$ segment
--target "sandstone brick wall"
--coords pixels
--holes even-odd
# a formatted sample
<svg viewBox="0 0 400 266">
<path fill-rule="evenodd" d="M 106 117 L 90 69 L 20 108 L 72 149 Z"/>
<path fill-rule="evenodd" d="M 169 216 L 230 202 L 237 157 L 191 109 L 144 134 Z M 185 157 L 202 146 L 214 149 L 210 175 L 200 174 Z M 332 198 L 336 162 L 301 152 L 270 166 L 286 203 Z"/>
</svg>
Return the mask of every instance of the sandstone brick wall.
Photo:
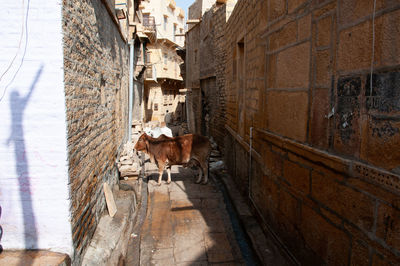
<svg viewBox="0 0 400 266">
<path fill-rule="evenodd" d="M 195 132 L 201 133 L 213 137 L 222 148 L 226 132 L 225 127 L 225 64 L 226 56 L 224 35 L 226 22 L 235 1 L 228 1 L 228 5 L 214 5 L 203 15 L 201 23 L 197 26 L 189 31 L 186 41 L 187 43 L 187 79 L 186 83 L 189 88 L 201 88 L 188 94 L 188 100 L 189 113 L 191 113 L 193 123 L 189 122 L 189 126 L 194 125 Z M 189 99 L 192 95 L 195 99 Z"/>
<path fill-rule="evenodd" d="M 226 133 L 225 127 L 225 80 L 224 76 L 226 59 L 225 44 L 225 40 L 224 36 L 227 17 L 227 5 L 214 5 L 212 9 L 205 13 L 202 19 L 201 28 L 201 39 L 203 40 L 200 52 L 201 56 L 200 69 L 201 88 L 203 92 L 203 101 L 208 109 L 206 111 L 209 115 L 205 123 L 202 128 L 206 131 L 208 135 L 213 137 L 218 144 L 222 147 Z"/>
<path fill-rule="evenodd" d="M 201 127 L 200 123 L 201 115 L 201 103 L 198 103 L 198 100 L 201 100 L 200 87 L 200 79 L 199 81 L 200 73 L 200 52 L 199 48 L 200 40 L 200 27 L 201 26 L 197 25 L 190 29 L 186 35 L 185 41 L 186 43 L 186 55 L 185 59 L 186 71 L 186 76 L 185 85 L 188 90 L 187 95 L 187 108 L 188 124 L 189 130 L 193 133 L 200 133 L 200 129 Z"/>
<path fill-rule="evenodd" d="M 103 181 L 112 185 L 118 183 L 117 170 L 115 164 L 118 151 L 123 143 L 127 140 L 128 95 L 129 57 L 129 49 L 127 45 L 122 39 L 117 27 L 112 21 L 102 1 L 63 1 L 64 62 L 65 77 L 65 86 L 68 132 L 68 155 L 71 201 L 71 217 L 73 240 L 75 255 L 74 261 L 78 265 L 81 256 L 90 241 L 100 217 L 105 207 L 105 200 L 102 189 Z"/>
<path fill-rule="evenodd" d="M 255 1 L 242 0 L 237 3 L 227 24 L 225 33 L 226 39 L 226 128 L 230 133 L 225 140 L 225 151 L 228 168 L 244 192 L 250 191 L 252 200 L 265 225 L 277 233 L 299 261 L 305 264 L 354 265 L 387 265 L 400 263 L 400 190 L 399 121 L 400 52 L 397 48 L 400 44 L 400 5 L 398 1 L 377 1 L 375 16 L 373 16 L 373 1 L 306 1 L 279 1 L 275 0 Z M 249 161 L 249 127 L 254 127 L 251 177 L 249 185 L 249 171 L 244 167 Z M 370 74 L 371 69 L 373 17 L 375 30 L 374 60 L 372 80 Z"/>
</svg>

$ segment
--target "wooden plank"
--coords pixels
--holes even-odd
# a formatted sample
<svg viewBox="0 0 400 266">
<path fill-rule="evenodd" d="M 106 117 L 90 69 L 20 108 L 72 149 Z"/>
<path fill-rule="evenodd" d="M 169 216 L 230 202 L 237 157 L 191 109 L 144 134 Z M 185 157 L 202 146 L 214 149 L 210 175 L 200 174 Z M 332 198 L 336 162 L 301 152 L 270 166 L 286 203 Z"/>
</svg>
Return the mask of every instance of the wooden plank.
<svg viewBox="0 0 400 266">
<path fill-rule="evenodd" d="M 117 209 L 116 204 L 114 200 L 113 194 L 108 184 L 106 183 L 103 184 L 103 189 L 105 194 L 106 202 L 109 213 L 110 216 L 113 217 L 117 211 Z"/>
</svg>

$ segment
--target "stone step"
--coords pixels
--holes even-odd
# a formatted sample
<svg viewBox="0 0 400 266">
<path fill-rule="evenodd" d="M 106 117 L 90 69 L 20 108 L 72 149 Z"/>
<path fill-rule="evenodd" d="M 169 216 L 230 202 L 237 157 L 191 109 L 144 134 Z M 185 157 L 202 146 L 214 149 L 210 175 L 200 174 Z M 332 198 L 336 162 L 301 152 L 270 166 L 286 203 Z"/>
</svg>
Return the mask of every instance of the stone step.
<svg viewBox="0 0 400 266">
<path fill-rule="evenodd" d="M 66 254 L 54 252 L 43 250 L 23 250 L 13 251 L 3 250 L 0 254 L 0 265 L 14 266 L 21 265 L 30 265 L 32 266 L 49 265 L 66 266 L 71 265 L 71 261 L 68 255 Z"/>
<path fill-rule="evenodd" d="M 114 217 L 111 217 L 107 214 L 103 215 L 100 220 L 93 237 L 85 253 L 82 261 L 82 265 L 118 265 L 119 260 L 126 255 L 127 246 L 133 226 L 136 215 L 136 210 L 137 204 L 135 192 L 133 191 L 118 190 L 115 194 L 117 208 L 117 212 Z"/>
</svg>

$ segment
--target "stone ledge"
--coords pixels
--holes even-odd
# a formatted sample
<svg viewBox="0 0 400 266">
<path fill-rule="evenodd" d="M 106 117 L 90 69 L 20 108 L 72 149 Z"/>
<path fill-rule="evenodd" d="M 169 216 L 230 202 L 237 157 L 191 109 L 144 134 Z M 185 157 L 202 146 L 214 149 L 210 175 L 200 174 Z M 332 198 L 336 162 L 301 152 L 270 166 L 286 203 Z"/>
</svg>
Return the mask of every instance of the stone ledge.
<svg viewBox="0 0 400 266">
<path fill-rule="evenodd" d="M 82 265 L 118 265 L 118 262 L 126 256 L 127 246 L 133 227 L 134 222 L 137 212 L 137 206 L 136 193 L 131 190 L 127 191 L 123 190 L 118 190 L 114 196 L 116 198 L 117 212 L 113 218 L 106 214 L 102 216 L 91 241 L 83 257 Z"/>
<path fill-rule="evenodd" d="M 314 163 L 322 165 L 337 172 L 350 176 L 356 177 L 368 182 L 380 185 L 384 188 L 398 195 L 400 194 L 400 175 L 397 174 L 378 167 L 372 166 L 360 161 L 346 158 L 315 148 L 275 134 L 267 131 L 255 128 L 256 133 L 259 134 L 260 138 L 284 150 L 289 151 Z"/>
<path fill-rule="evenodd" d="M 299 265 L 291 254 L 287 254 L 281 251 L 283 250 L 288 251 L 269 234 L 266 234 L 253 215 L 250 208 L 232 180 L 228 174 L 224 173 L 217 173 L 218 177 L 220 178 L 228 193 L 229 197 L 232 202 L 245 231 L 250 240 L 253 247 L 262 265 Z"/>
<path fill-rule="evenodd" d="M 48 251 L 46 250 L 20 250 L 10 251 L 6 250 L 0 253 L 0 265 L 6 265 L 11 266 L 16 265 L 29 265 L 33 266 L 46 265 L 50 265 L 67 266 L 71 265 L 71 261 L 70 257 L 66 254 Z"/>
</svg>

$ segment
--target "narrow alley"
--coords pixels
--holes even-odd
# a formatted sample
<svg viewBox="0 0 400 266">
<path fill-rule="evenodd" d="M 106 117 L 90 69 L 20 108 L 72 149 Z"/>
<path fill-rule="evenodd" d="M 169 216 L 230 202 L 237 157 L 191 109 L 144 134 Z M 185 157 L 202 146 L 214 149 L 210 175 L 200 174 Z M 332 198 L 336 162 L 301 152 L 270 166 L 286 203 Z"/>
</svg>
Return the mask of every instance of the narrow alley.
<svg viewBox="0 0 400 266">
<path fill-rule="evenodd" d="M 239 265 L 244 264 L 239 248 L 234 237 L 228 216 L 224 206 L 222 196 L 211 182 L 207 185 L 195 184 L 192 171 L 181 167 L 172 168 L 173 182 L 169 185 L 164 183 L 159 187 L 151 176 L 148 185 L 149 196 L 147 216 L 141 230 L 140 265 L 172 265 L 183 264 L 190 265 L 194 263 L 201 265 L 207 265 L 213 263 L 230 263 Z"/>
<path fill-rule="evenodd" d="M 400 263 L 400 0 L 53 0 L 23 0 L 0 3 L 0 224 L 0 265 L 122 266 L 173 265 L 330 265 L 392 266 Z M 164 170 L 161 185 L 157 184 L 160 170 Z M 166 176 L 172 165 L 172 183 Z"/>
<path fill-rule="evenodd" d="M 271 243 L 261 243 L 260 247 L 264 248 L 264 255 L 262 264 L 253 249 L 251 242 L 243 233 L 242 221 L 234 220 L 236 215 L 228 212 L 226 202 L 231 200 L 218 187 L 215 173 L 211 173 L 211 179 L 207 185 L 194 184 L 196 171 L 178 166 L 172 167 L 172 184 L 167 184 L 165 178 L 160 187 L 157 183 L 158 173 L 154 164 L 146 163 L 146 170 L 148 174 L 147 187 L 147 202 L 145 218 L 140 224 L 139 229 L 129 243 L 125 265 L 234 265 L 292 265 L 278 252 L 278 247 Z M 236 212 L 236 210 L 230 210 L 230 212 Z M 247 209 L 247 215 L 251 215 Z M 263 241 L 263 237 L 257 236 Z"/>
</svg>

